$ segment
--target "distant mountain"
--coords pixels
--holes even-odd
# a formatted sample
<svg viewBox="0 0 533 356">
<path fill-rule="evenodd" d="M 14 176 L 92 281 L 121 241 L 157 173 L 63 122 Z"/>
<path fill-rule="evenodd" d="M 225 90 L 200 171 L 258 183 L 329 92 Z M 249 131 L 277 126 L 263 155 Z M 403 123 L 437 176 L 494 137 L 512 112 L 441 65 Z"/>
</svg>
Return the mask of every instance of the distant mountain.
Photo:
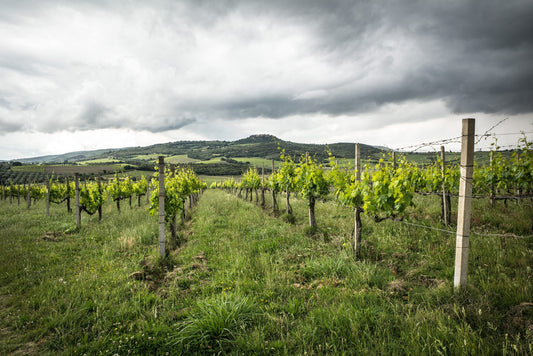
<svg viewBox="0 0 533 356">
<path fill-rule="evenodd" d="M 149 159 L 153 161 L 153 155 L 162 155 L 166 156 L 185 155 L 190 159 L 205 161 L 220 157 L 227 159 L 250 157 L 269 159 L 279 159 L 280 149 L 284 149 L 287 154 L 297 157 L 307 153 L 322 160 L 328 158 L 327 149 L 337 158 L 354 158 L 354 143 L 336 143 L 328 145 L 318 144 L 304 144 L 285 141 L 271 135 L 260 134 L 234 141 L 180 141 L 158 144 L 142 147 L 132 147 L 113 149 L 106 149 L 87 151 L 80 151 L 56 155 L 50 155 L 16 160 L 22 163 L 73 163 L 90 160 L 111 158 L 132 164 L 138 164 Z M 363 156 L 367 156 L 381 153 L 382 149 L 362 144 L 361 147 Z M 144 159 L 143 156 L 152 156 Z"/>
<path fill-rule="evenodd" d="M 54 155 L 50 155 L 28 158 L 14 160 L 23 163 L 38 163 L 36 164 L 45 163 L 70 163 L 80 161 L 88 160 L 107 155 L 112 155 L 116 151 L 121 149 L 98 149 L 100 150 L 80 151 L 73 152 L 62 154 Z"/>
</svg>

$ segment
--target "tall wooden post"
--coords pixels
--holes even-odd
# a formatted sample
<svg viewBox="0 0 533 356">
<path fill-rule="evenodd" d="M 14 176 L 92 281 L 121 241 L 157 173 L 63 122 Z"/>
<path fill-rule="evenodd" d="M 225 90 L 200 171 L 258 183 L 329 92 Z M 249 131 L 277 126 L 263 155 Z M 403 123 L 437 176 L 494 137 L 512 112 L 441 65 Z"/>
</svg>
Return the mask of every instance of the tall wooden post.
<svg viewBox="0 0 533 356">
<path fill-rule="evenodd" d="M 79 177 L 78 173 L 75 173 L 75 207 L 76 223 L 76 227 L 79 229 L 81 226 L 81 215 L 80 206 L 79 187 Z"/>
<path fill-rule="evenodd" d="M 159 247 L 160 257 L 163 258 L 166 256 L 166 250 L 165 227 L 165 186 L 164 182 L 165 178 L 165 169 L 164 156 L 159 156 L 159 210 L 159 216 L 158 214 L 159 222 Z"/>
<path fill-rule="evenodd" d="M 450 210 L 449 201 L 446 190 L 445 179 L 445 150 L 444 146 L 440 146 L 441 156 L 441 164 L 442 186 L 442 209 L 443 221 L 446 226 L 450 223 Z"/>
<path fill-rule="evenodd" d="M 32 182 L 28 181 L 27 188 L 27 209 L 29 210 L 31 206 L 31 183 Z"/>
<path fill-rule="evenodd" d="M 491 184 L 490 191 L 491 189 L 490 196 L 491 206 L 494 207 L 495 203 L 495 190 L 494 179 L 491 180 Z M 490 153 L 490 170 L 492 174 L 493 172 L 494 168 L 494 151 L 491 150 Z"/>
<path fill-rule="evenodd" d="M 461 168 L 460 166 L 461 176 L 459 189 L 458 210 L 455 265 L 454 282 L 454 287 L 466 287 L 467 279 L 469 245 L 470 225 L 471 215 L 472 185 L 474 153 L 475 119 L 462 119 Z"/>
<path fill-rule="evenodd" d="M 397 167 L 396 160 L 396 152 L 392 152 L 393 167 L 393 171 L 395 171 Z"/>
<path fill-rule="evenodd" d="M 150 181 L 149 179 L 147 188 L 146 193 L 146 203 L 149 204 L 150 200 Z"/>
<path fill-rule="evenodd" d="M 261 191 L 261 207 L 264 208 L 265 206 L 265 193 L 264 195 L 265 189 L 265 183 L 264 185 L 265 180 L 264 167 L 264 162 L 262 162 L 262 174 Z"/>
<path fill-rule="evenodd" d="M 277 211 L 278 209 L 278 207 L 276 197 L 276 192 L 274 188 L 272 189 L 273 207 L 273 211 Z M 272 175 L 276 174 L 275 173 L 275 166 L 274 159 L 272 159 Z"/>
<path fill-rule="evenodd" d="M 46 179 L 46 215 L 48 216 L 50 215 L 49 211 L 50 203 L 50 179 L 48 176 Z"/>
<path fill-rule="evenodd" d="M 99 195 L 102 195 L 103 193 L 103 191 L 101 183 L 101 177 L 102 176 L 98 175 L 97 183 L 98 185 L 98 189 Z M 99 205 L 98 208 L 98 218 L 100 222 L 102 219 L 102 205 Z"/>
<path fill-rule="evenodd" d="M 353 249 L 356 258 L 359 258 L 360 254 L 362 225 L 361 218 L 361 207 L 357 206 L 356 205 L 355 210 L 354 218 L 355 216 L 354 233 Z M 360 144 L 356 142 L 355 147 L 355 184 L 358 185 L 361 178 L 361 172 L 360 149 Z"/>
</svg>

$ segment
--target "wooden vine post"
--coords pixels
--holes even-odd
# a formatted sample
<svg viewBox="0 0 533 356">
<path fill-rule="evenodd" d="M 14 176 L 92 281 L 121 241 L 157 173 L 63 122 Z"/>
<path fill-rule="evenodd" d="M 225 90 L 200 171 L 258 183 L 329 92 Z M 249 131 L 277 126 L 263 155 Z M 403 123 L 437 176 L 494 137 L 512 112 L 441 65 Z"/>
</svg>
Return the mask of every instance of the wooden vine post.
<svg viewBox="0 0 533 356">
<path fill-rule="evenodd" d="M 79 229 L 81 226 L 81 216 L 80 205 L 79 186 L 79 177 L 78 173 L 75 173 L 75 207 L 76 223 L 76 227 Z"/>
<path fill-rule="evenodd" d="M 71 213 L 72 210 L 70 204 L 70 184 L 68 176 L 66 179 L 67 190 L 66 193 L 67 211 L 69 213 Z"/>
<path fill-rule="evenodd" d="M 29 210 L 31 206 L 31 183 L 32 182 L 28 181 L 27 190 L 27 209 Z"/>
<path fill-rule="evenodd" d="M 490 193 L 490 197 L 491 205 L 493 208 L 495 204 L 495 190 L 494 179 L 491 179 Z M 494 173 L 494 151 L 491 150 L 490 153 L 490 171 L 493 175 Z"/>
<path fill-rule="evenodd" d="M 360 254 L 361 244 L 361 232 L 362 228 L 361 215 L 361 207 L 356 206 L 354 215 L 355 219 L 354 230 L 354 236 L 353 247 L 354 253 L 356 258 L 359 258 Z M 356 142 L 355 147 L 355 184 L 357 185 L 361 178 L 361 172 L 360 149 L 360 144 Z"/>
<path fill-rule="evenodd" d="M 47 175 L 46 180 L 46 215 L 49 216 L 50 214 L 49 208 L 50 206 L 50 179 Z"/>
<path fill-rule="evenodd" d="M 166 256 L 165 225 L 165 169 L 164 156 L 159 156 L 159 196 L 159 212 L 158 216 L 159 228 L 159 247 L 160 257 L 163 258 Z"/>
<path fill-rule="evenodd" d="M 97 181 L 98 187 L 98 191 L 99 195 L 102 195 L 103 193 L 103 191 L 101 183 L 101 177 L 99 174 Z M 102 205 L 101 203 L 98 207 L 98 218 L 100 222 L 102 219 Z"/>
<path fill-rule="evenodd" d="M 261 207 L 264 208 L 265 206 L 265 193 L 264 195 L 265 190 L 265 186 L 264 182 L 265 178 L 264 173 L 264 161 L 262 164 L 262 172 L 261 189 Z"/>
<path fill-rule="evenodd" d="M 467 279 L 470 228 L 471 212 L 472 187 L 474 148 L 475 124 L 475 119 L 469 118 L 462 120 L 461 162 L 460 169 L 461 175 L 459 189 L 457 230 L 456 243 L 455 269 L 454 278 L 454 287 L 466 287 Z"/>
<path fill-rule="evenodd" d="M 149 202 L 150 196 L 150 183 L 149 185 L 150 180 L 149 178 L 146 192 L 146 203 L 149 204 L 150 200 Z"/>
<path fill-rule="evenodd" d="M 276 192 L 274 188 L 272 190 L 273 206 L 273 210 L 274 212 L 278 210 L 278 207 L 276 197 Z M 272 159 L 272 176 L 274 177 L 275 172 L 275 168 L 274 159 Z"/>
<path fill-rule="evenodd" d="M 441 163 L 442 185 L 442 211 L 443 221 L 445 225 L 449 224 L 451 219 L 450 200 L 449 196 L 447 195 L 445 183 L 445 150 L 444 146 L 440 146 L 441 156 Z"/>
</svg>

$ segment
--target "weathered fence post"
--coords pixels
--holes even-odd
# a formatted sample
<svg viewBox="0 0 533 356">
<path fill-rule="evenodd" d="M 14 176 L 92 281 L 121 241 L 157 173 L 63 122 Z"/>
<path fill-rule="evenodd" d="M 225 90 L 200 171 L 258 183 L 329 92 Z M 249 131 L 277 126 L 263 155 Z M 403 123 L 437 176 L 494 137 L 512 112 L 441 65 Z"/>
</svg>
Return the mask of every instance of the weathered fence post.
<svg viewBox="0 0 533 356">
<path fill-rule="evenodd" d="M 147 188 L 146 193 L 146 203 L 149 204 L 150 202 L 150 181 L 149 179 Z"/>
<path fill-rule="evenodd" d="M 159 210 L 159 216 L 158 214 L 159 222 L 159 247 L 160 257 L 163 258 L 166 256 L 165 235 L 165 173 L 165 169 L 164 156 L 159 156 Z"/>
<path fill-rule="evenodd" d="M 454 287 L 462 287 L 466 286 L 467 280 L 469 246 L 470 224 L 471 216 L 472 185 L 474 153 L 475 119 L 469 118 L 462 120 L 461 166 L 460 167 L 461 174 L 459 190 L 456 247 L 454 283 Z"/>
<path fill-rule="evenodd" d="M 450 206 L 450 199 L 446 191 L 445 178 L 445 150 L 444 146 L 440 146 L 441 154 L 441 164 L 442 186 L 442 216 L 444 224 L 447 225 L 450 223 L 451 216 L 450 211 L 451 213 Z"/>
<path fill-rule="evenodd" d="M 79 229 L 81 226 L 81 213 L 80 208 L 79 189 L 79 178 L 78 173 L 75 173 L 75 207 L 76 223 L 76 227 Z"/>
<path fill-rule="evenodd" d="M 72 211 L 70 204 L 70 184 L 68 176 L 66 179 L 66 193 L 67 211 L 69 213 L 73 212 Z"/>
<path fill-rule="evenodd" d="M 495 188 L 494 179 L 491 179 L 490 193 L 490 197 L 491 205 L 493 208 L 495 204 Z M 490 153 L 490 171 L 493 175 L 494 165 L 494 151 L 491 150 Z"/>
<path fill-rule="evenodd" d="M 50 214 L 49 210 L 50 204 L 50 179 L 48 176 L 46 179 L 46 215 L 49 216 Z"/>
<path fill-rule="evenodd" d="M 362 228 L 361 215 L 361 208 L 356 205 L 354 215 L 355 220 L 354 229 L 354 236 L 353 247 L 356 258 L 359 258 L 360 254 L 361 240 L 361 232 Z M 361 177 L 361 172 L 360 149 L 360 144 L 356 142 L 355 147 L 355 184 L 358 185 Z"/>
<path fill-rule="evenodd" d="M 264 180 L 265 182 L 264 167 L 264 162 L 262 162 L 262 173 L 261 190 L 261 207 L 264 208 L 265 206 L 265 187 Z"/>
<path fill-rule="evenodd" d="M 99 175 L 97 180 L 98 186 L 98 191 L 101 196 L 103 193 L 103 191 L 101 183 L 101 176 Z M 98 207 L 98 220 L 101 221 L 102 219 L 102 207 L 101 203 Z"/>
<path fill-rule="evenodd" d="M 27 188 L 27 209 L 29 210 L 31 206 L 31 183 L 32 182 L 28 181 Z"/>
<path fill-rule="evenodd" d="M 273 185 L 272 190 L 273 206 L 273 210 L 275 213 L 278 209 L 278 207 L 276 197 L 276 192 Z M 274 159 L 272 159 L 272 173 L 273 177 L 275 173 L 275 168 Z"/>
</svg>

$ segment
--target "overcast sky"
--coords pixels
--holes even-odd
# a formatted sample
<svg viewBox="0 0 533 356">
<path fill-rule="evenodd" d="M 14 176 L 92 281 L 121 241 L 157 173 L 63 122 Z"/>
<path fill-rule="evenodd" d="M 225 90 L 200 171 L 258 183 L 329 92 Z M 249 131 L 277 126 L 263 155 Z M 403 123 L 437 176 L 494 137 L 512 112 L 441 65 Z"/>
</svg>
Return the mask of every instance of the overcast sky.
<svg viewBox="0 0 533 356">
<path fill-rule="evenodd" d="M 533 1 L 452 1 L 376 1 L 292 0 L 226 1 L 222 0 L 158 1 L 49 1 L 1 0 L 0 5 L 0 160 L 101 148 L 145 145 L 170 141 L 206 139 L 233 140 L 260 133 L 273 134 L 284 140 L 319 143 L 358 142 L 396 148 L 460 136 L 461 118 L 476 117 L 476 132 L 482 134 L 502 119 L 509 118 L 495 129 L 501 145 L 514 145 L 519 137 L 515 132 L 526 131 L 531 141 L 533 133 Z M 478 148 L 489 147 L 491 140 L 480 140 Z"/>
</svg>

